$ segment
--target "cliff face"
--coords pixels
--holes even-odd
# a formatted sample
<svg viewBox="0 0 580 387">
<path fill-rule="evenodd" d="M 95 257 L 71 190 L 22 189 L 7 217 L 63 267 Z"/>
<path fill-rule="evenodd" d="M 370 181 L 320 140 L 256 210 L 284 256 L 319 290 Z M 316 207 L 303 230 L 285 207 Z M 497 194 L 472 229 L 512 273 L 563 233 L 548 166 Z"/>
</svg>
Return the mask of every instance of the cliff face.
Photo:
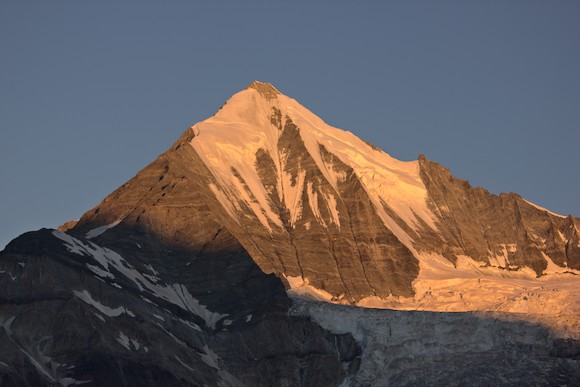
<svg viewBox="0 0 580 387">
<path fill-rule="evenodd" d="M 551 261 L 561 268 L 578 270 L 580 266 L 578 219 L 571 216 L 565 217 L 552 213 L 533 204 L 513 193 L 496 196 L 481 188 L 472 188 L 467 181 L 452 177 L 447 169 L 421 156 L 420 161 L 422 178 L 429 193 L 429 205 L 439 218 L 439 243 L 430 243 L 422 248 L 428 251 L 437 251 L 452 260 L 458 255 L 465 255 L 484 263 L 506 269 L 532 268 L 538 276 L 542 275 Z"/>
</svg>

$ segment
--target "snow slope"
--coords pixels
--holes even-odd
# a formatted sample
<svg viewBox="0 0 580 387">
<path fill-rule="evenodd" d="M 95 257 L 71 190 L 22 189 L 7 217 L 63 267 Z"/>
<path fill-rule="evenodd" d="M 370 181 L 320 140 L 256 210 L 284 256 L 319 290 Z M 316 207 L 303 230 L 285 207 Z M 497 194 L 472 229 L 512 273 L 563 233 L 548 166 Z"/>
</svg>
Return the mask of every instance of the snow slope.
<svg viewBox="0 0 580 387">
<path fill-rule="evenodd" d="M 268 193 L 255 167 L 257 152 L 262 149 L 267 151 L 276 164 L 277 191 L 289 212 L 292 223 L 300 218 L 302 205 L 300 194 L 304 187 L 303 175 L 299 174 L 298 183 L 292 184 L 291 179 L 285 171 L 285 154 L 279 151 L 278 142 L 281 131 L 271 120 L 275 111 L 279 111 L 283 122 L 287 117 L 299 128 L 302 141 L 319 169 L 339 197 L 337 182 L 346 178 L 324 162 L 320 149 L 321 145 L 354 170 L 375 206 L 382 221 L 408 247 L 413 248 L 411 237 L 384 211 L 383 202 L 393 209 L 397 216 L 415 230 L 419 225 L 421 220 L 436 231 L 435 218 L 426 205 L 427 192 L 419 174 L 419 165 L 417 161 L 405 162 L 397 160 L 368 144 L 349 132 L 330 126 L 295 100 L 279 93 L 271 85 L 254 82 L 250 87 L 236 94 L 212 117 L 191 127 L 196 136 L 191 140 L 191 144 L 219 182 L 219 186 L 211 186 L 211 190 L 230 215 L 239 216 L 240 209 L 239 200 L 244 202 L 266 228 L 282 227 L 282 220 L 271 208 Z M 339 225 L 335 196 L 330 195 L 323 198 L 331 210 L 334 223 Z M 260 91 L 261 87 L 274 89 L 266 96 Z M 312 198 L 316 194 L 309 186 L 307 191 Z M 319 217 L 319 223 L 325 224 L 323 219 Z M 246 186 L 239 180 L 238 175 L 242 178 Z M 313 198 L 309 203 L 318 203 Z"/>
</svg>

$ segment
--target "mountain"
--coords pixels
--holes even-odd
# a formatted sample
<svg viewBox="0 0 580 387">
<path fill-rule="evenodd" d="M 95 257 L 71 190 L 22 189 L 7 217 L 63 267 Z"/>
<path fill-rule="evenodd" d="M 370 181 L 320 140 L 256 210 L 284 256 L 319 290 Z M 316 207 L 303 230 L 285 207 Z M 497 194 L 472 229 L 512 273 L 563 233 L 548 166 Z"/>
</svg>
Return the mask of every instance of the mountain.
<svg viewBox="0 0 580 387">
<path fill-rule="evenodd" d="M 198 215 L 193 209 L 203 205 L 216 219 L 215 231 L 222 225 L 237 239 L 265 273 L 275 273 L 289 287 L 329 300 L 353 304 L 391 297 L 412 297 L 417 294 L 413 285 L 435 258 L 441 258 L 453 266 L 467 263 L 534 278 L 549 272 L 574 272 L 580 269 L 580 236 L 577 218 L 559 216 L 532 204 L 515 194 L 496 196 L 451 176 L 448 170 L 422 156 L 417 161 L 401 162 L 348 132 L 329 126 L 296 101 L 283 95 L 270 84 L 254 82 L 246 89 L 235 95 L 212 117 L 193 126 L 165 153 L 82 217 L 71 232 L 92 237 L 115 225 L 115 235 L 126 229 L 125 239 L 137 233 L 152 232 L 171 242 L 178 240 L 185 246 L 199 244 L 197 232 L 205 234 L 208 230 L 194 230 Z"/>
<path fill-rule="evenodd" d="M 399 161 L 347 131 L 334 128 L 268 83 L 254 82 L 233 97 L 212 117 L 189 128 L 172 147 L 75 222 L 69 222 L 57 230 L 44 229 L 19 236 L 0 253 L 0 343 L 0 382 L 4 385 L 297 385 L 304 386 L 468 383 L 475 384 L 553 383 L 572 384 L 580 380 L 580 299 L 579 295 L 580 249 L 579 218 L 557 215 L 526 201 L 517 194 L 494 195 L 450 175 L 448 170 L 423 156 L 412 162 Z M 416 312 L 359 309 L 352 305 L 408 310 Z M 480 359 L 486 360 L 466 373 L 466 366 Z"/>
</svg>

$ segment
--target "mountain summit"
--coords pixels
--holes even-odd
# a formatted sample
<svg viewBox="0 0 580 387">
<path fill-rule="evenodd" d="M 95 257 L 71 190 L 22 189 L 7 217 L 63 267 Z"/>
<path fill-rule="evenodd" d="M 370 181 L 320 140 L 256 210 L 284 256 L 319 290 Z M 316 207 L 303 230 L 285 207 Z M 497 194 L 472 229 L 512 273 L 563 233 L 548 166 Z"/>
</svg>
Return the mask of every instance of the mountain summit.
<svg viewBox="0 0 580 387">
<path fill-rule="evenodd" d="M 229 99 L 215 115 L 187 129 L 173 146 L 79 219 L 56 230 L 44 229 L 16 237 L 0 255 L 0 384 L 10 386 L 62 385 L 219 386 L 356 386 L 468 384 L 472 385 L 579 384 L 580 317 L 580 243 L 579 218 L 557 215 L 524 200 L 517 194 L 494 195 L 450 175 L 447 169 L 421 155 L 417 161 L 402 162 L 346 131 L 333 127 L 271 85 L 255 81 Z M 400 310 L 371 310 L 350 305 Z"/>
<path fill-rule="evenodd" d="M 276 98 L 276 96 L 281 94 L 274 86 L 268 83 L 264 83 L 256 80 L 251 83 L 247 88 L 252 88 L 257 90 L 266 98 L 271 99 Z"/>
</svg>

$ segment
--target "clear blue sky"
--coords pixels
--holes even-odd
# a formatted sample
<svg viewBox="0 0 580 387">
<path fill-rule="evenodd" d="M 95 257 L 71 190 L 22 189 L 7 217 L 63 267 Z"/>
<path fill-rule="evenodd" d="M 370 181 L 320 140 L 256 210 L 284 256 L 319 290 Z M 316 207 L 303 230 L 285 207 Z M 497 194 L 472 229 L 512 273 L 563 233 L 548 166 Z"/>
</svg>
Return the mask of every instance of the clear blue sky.
<svg viewBox="0 0 580 387">
<path fill-rule="evenodd" d="M 23 231 L 55 226 L 80 216 L 170 146 L 186 128 L 214 113 L 228 97 L 255 79 L 270 82 L 332 124 L 351 131 L 398 158 L 410 161 L 422 153 L 450 168 L 453 174 L 496 193 L 513 191 L 542 206 L 563 214 L 580 215 L 580 1 L 301 1 L 290 2 L 96 1 L 30 1 L 2 0 L 0 8 L 0 248 Z"/>
</svg>

